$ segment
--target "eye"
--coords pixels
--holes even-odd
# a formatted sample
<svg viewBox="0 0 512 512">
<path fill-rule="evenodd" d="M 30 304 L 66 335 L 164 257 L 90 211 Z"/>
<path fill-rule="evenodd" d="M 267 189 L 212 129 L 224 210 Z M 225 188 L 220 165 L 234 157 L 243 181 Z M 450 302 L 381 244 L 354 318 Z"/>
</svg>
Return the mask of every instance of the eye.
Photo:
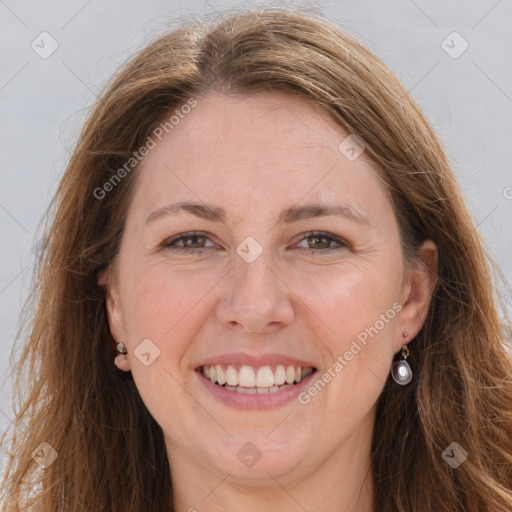
<svg viewBox="0 0 512 512">
<path fill-rule="evenodd" d="M 203 249 L 207 249 L 210 247 L 218 247 L 213 243 L 209 246 L 205 245 L 209 238 L 206 234 L 199 232 L 188 232 L 190 233 L 185 233 L 172 238 L 164 242 L 161 246 L 162 249 L 168 249 L 179 252 L 194 253 L 202 253 Z"/>
<path fill-rule="evenodd" d="M 342 239 L 334 235 L 323 232 L 308 232 L 296 246 L 298 251 L 306 254 L 317 253 L 331 253 L 329 252 L 351 249 L 350 245 Z M 176 236 L 167 240 L 161 245 L 161 249 L 171 250 L 174 252 L 191 254 L 190 253 L 202 254 L 206 249 L 217 248 L 219 247 L 212 242 L 210 238 L 207 234 L 200 232 L 188 232 Z M 307 247 L 299 246 L 305 242 L 307 243 Z M 206 245 L 208 241 L 211 245 Z M 333 242 L 336 246 L 332 246 Z"/>
<path fill-rule="evenodd" d="M 308 242 L 307 243 L 309 247 L 300 249 L 300 252 L 311 253 L 321 252 L 324 253 L 329 253 L 333 251 L 337 251 L 351 249 L 348 243 L 336 236 L 323 232 L 310 232 L 305 234 L 306 236 L 302 239 L 300 243 Z M 330 245 L 334 242 L 337 246 L 333 247 Z M 300 245 L 296 246 L 300 248 Z"/>
</svg>

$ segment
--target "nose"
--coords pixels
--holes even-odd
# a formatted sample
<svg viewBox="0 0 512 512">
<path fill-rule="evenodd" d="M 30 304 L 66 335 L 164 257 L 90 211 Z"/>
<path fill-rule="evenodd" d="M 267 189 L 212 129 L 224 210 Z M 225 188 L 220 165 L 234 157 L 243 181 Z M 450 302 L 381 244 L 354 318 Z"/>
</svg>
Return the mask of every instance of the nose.
<svg viewBox="0 0 512 512">
<path fill-rule="evenodd" d="M 293 294 L 284 279 L 279 275 L 279 271 L 272 268 L 267 258 L 262 255 L 250 264 L 241 258 L 237 258 L 234 264 L 234 269 L 228 274 L 223 282 L 222 294 L 216 308 L 217 318 L 223 325 L 254 333 L 267 334 L 273 332 L 290 324 L 294 317 L 294 310 L 292 300 Z"/>
</svg>

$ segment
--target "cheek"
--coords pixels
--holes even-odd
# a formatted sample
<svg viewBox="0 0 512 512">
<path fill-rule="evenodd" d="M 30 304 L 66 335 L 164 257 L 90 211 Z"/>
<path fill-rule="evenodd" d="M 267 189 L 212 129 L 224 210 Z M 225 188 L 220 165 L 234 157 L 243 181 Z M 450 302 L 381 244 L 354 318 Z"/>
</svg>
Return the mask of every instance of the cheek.
<svg viewBox="0 0 512 512">
<path fill-rule="evenodd" d="M 129 298 L 124 310 L 127 327 L 135 340 L 139 338 L 151 338 L 164 349 L 171 343 L 174 349 L 184 337 L 184 332 L 188 329 L 193 328 L 201 313 L 201 306 L 206 303 L 205 299 L 218 281 L 217 273 L 197 270 L 195 271 L 178 269 L 165 262 L 145 266 L 131 272 L 127 280 L 126 294 Z"/>
<path fill-rule="evenodd" d="M 331 337 L 337 346 L 342 349 L 346 342 L 354 338 L 366 328 L 374 325 L 381 315 L 391 309 L 390 317 L 394 318 L 393 304 L 396 304 L 400 296 L 401 281 L 395 276 L 401 275 L 398 265 L 393 271 L 392 262 L 388 264 L 359 264 L 341 265 L 334 271 L 330 269 L 308 275 L 307 273 L 298 274 L 292 278 L 294 291 L 311 309 L 331 330 Z M 379 321 L 380 330 L 385 330 L 383 329 Z M 386 327 L 392 322 L 387 321 Z"/>
<path fill-rule="evenodd" d="M 332 396 L 338 404 L 345 401 L 348 408 L 353 397 L 352 392 L 369 396 L 379 394 L 387 378 L 393 355 L 393 342 L 395 335 L 395 325 L 401 306 L 399 302 L 401 283 L 401 266 L 389 260 L 383 265 L 352 265 L 331 274 L 297 282 L 304 286 L 299 293 L 304 298 L 307 305 L 314 313 L 316 325 L 328 334 L 321 340 L 331 355 L 331 361 L 341 363 L 332 372 L 336 376 L 330 385 Z"/>
<path fill-rule="evenodd" d="M 389 273 L 376 268 L 366 268 L 364 272 L 359 268 L 344 272 L 323 282 L 319 281 L 311 287 L 308 306 L 312 309 L 319 306 L 315 313 L 322 320 L 315 325 L 328 324 L 327 336 L 321 339 L 331 356 L 301 399 L 313 416 L 327 416 L 333 420 L 333 425 L 343 425 L 349 430 L 356 427 L 369 412 L 381 394 L 389 373 L 393 356 L 393 341 L 395 334 L 395 324 L 399 310 L 399 283 L 389 277 Z M 326 286 L 331 292 L 325 294 Z"/>
<path fill-rule="evenodd" d="M 330 329 L 323 329 L 324 336 L 321 340 L 331 355 L 299 399 L 304 408 L 304 414 L 310 417 L 329 418 L 322 428 L 328 437 L 336 438 L 355 431 L 368 416 L 381 394 L 391 367 L 394 326 L 397 317 L 399 284 L 390 272 L 383 267 L 366 265 L 364 269 L 360 266 L 353 266 L 323 279 L 315 279 L 308 283 L 310 292 L 308 305 L 322 321 L 314 320 L 318 333 L 325 323 Z"/>
<path fill-rule="evenodd" d="M 169 419 L 169 404 L 183 404 L 188 402 L 182 386 L 187 377 L 188 351 L 207 317 L 206 308 L 211 307 L 207 301 L 208 293 L 219 279 L 212 278 L 212 273 L 180 271 L 164 262 L 143 267 L 133 268 L 126 274 L 125 299 L 123 311 L 127 322 L 132 347 L 131 366 L 132 374 L 142 399 L 151 414 L 170 429 L 166 423 Z M 150 339 L 160 351 L 158 356 L 148 367 L 141 363 L 134 352 L 143 339 Z"/>
</svg>

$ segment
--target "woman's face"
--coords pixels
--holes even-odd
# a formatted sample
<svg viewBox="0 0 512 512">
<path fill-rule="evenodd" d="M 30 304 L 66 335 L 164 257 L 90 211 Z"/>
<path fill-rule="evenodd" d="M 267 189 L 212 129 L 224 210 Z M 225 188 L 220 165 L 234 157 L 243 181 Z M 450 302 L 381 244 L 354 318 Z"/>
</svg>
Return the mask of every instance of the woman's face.
<svg viewBox="0 0 512 512">
<path fill-rule="evenodd" d="M 168 131 L 143 160 L 128 213 L 117 266 L 117 280 L 109 281 L 107 302 L 111 333 L 128 347 L 127 359 L 117 363 L 122 370 L 131 370 L 142 399 L 164 433 L 172 468 L 186 467 L 255 482 L 273 475 L 283 484 L 290 477 L 313 475 L 322 464 L 335 468 L 336 455 L 346 455 L 355 467 L 367 465 L 376 403 L 389 374 L 393 355 L 418 332 L 425 318 L 432 282 L 421 270 L 406 271 L 391 202 L 373 164 L 340 127 L 309 102 L 275 93 L 266 93 L 242 99 L 216 94 L 197 98 L 197 105 Z"/>
</svg>

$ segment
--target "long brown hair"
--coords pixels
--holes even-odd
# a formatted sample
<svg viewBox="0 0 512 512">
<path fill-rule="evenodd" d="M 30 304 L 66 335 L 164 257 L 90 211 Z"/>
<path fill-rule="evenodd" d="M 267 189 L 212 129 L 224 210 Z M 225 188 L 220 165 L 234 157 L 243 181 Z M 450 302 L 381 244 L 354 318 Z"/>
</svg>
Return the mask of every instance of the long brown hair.
<svg viewBox="0 0 512 512">
<path fill-rule="evenodd" d="M 442 147 L 414 101 L 392 73 L 369 50 L 318 15 L 299 10 L 265 9 L 235 12 L 216 22 L 195 23 L 162 36 L 127 63 L 108 85 L 89 116 L 50 209 L 51 220 L 34 282 L 36 308 L 28 319 L 15 381 L 20 400 L 12 430 L 11 457 L 2 489 L 9 511 L 28 510 L 31 499 L 42 511 L 172 511 L 172 483 L 162 432 L 143 404 L 130 373 L 118 372 L 113 363 L 113 340 L 106 321 L 104 290 L 96 283 L 100 272 L 115 263 L 131 193 L 136 183 L 136 165 L 119 172 L 145 142 L 159 122 L 188 101 L 210 91 L 244 95 L 272 90 L 297 95 L 322 107 L 340 126 L 363 140 L 387 187 L 399 222 L 404 252 L 414 258 L 416 248 L 427 238 L 436 242 L 439 252 L 438 282 L 424 326 L 408 347 L 415 378 L 409 386 L 398 386 L 389 379 L 378 402 L 372 452 L 376 510 L 380 512 L 442 512 L 477 511 L 508 512 L 512 511 L 512 364 L 504 347 L 493 286 L 492 265 L 468 213 Z M 48 443 L 58 455 L 55 461 L 42 471 L 31 455 L 41 443 Z M 441 454 L 455 441 L 469 456 L 457 469 L 450 466 Z"/>
</svg>

